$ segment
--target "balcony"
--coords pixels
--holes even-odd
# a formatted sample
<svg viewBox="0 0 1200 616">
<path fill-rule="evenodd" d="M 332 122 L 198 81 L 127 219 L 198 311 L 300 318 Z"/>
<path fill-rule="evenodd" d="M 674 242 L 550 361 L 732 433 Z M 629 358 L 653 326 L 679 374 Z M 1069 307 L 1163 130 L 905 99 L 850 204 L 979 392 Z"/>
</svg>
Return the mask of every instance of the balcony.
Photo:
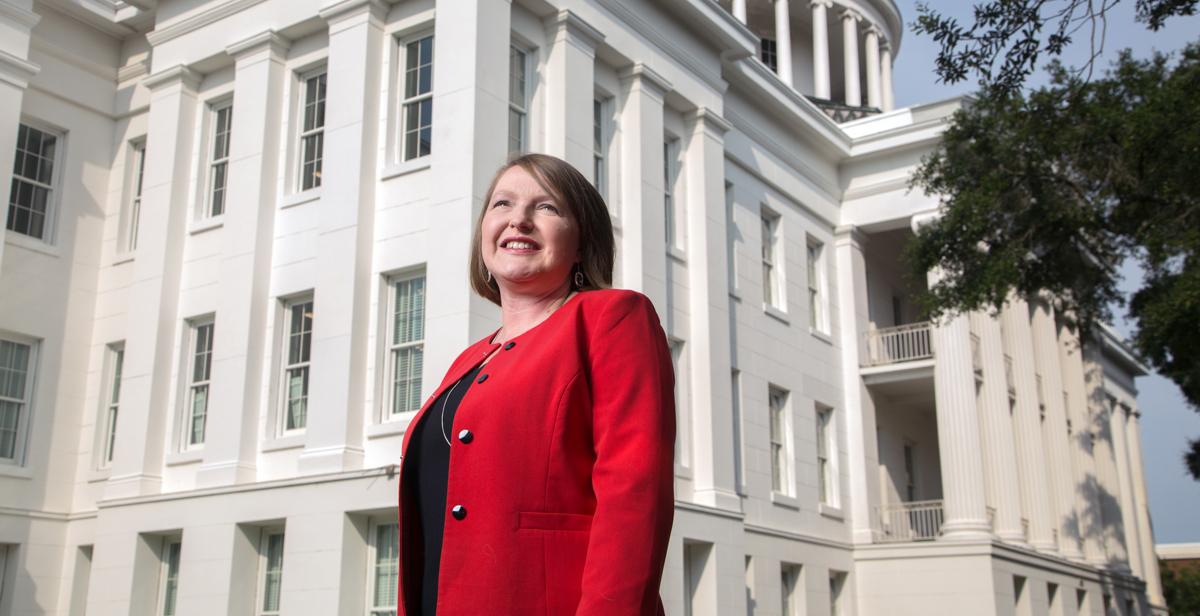
<svg viewBox="0 0 1200 616">
<path fill-rule="evenodd" d="M 882 113 L 882 109 L 871 106 L 854 106 L 813 96 L 805 97 L 823 111 L 830 119 L 839 124 Z"/>
<path fill-rule="evenodd" d="M 928 541 L 936 540 L 941 536 L 944 523 L 944 500 L 931 500 L 891 503 L 877 506 L 875 541 L 879 543 L 898 543 Z M 995 527 L 995 508 L 988 506 L 986 510 L 988 522 L 994 533 Z"/>
<path fill-rule="evenodd" d="M 867 342 L 866 367 L 883 366 L 906 362 L 933 359 L 933 348 L 930 334 L 932 326 L 930 322 L 920 322 L 893 327 L 878 329 L 867 332 Z"/>
</svg>

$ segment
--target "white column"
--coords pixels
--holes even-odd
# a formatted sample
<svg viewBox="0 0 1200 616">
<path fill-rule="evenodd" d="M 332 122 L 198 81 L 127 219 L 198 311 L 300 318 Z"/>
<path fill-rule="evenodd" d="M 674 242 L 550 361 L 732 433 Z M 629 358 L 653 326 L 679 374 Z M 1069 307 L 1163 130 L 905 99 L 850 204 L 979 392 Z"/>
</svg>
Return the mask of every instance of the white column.
<svg viewBox="0 0 1200 616">
<path fill-rule="evenodd" d="M 1008 384 L 1000 321 L 984 312 L 971 313 L 971 321 L 978 336 L 983 375 L 979 398 L 979 415 L 983 438 L 984 464 L 988 501 L 995 510 L 995 533 L 1009 542 L 1026 543 L 1021 524 L 1021 503 L 1013 429 L 1012 410 L 1007 390 Z"/>
<path fill-rule="evenodd" d="M 195 117 L 198 104 L 195 92 L 202 76 L 179 65 L 158 71 L 142 82 L 150 91 L 147 142 L 156 154 L 145 161 L 139 240 L 130 289 L 121 395 L 121 425 L 117 433 L 112 473 L 105 489 L 106 500 L 159 493 L 165 446 L 178 447 L 179 435 L 168 436 L 169 428 L 179 433 L 179 405 L 169 406 L 172 375 L 179 361 L 175 351 L 178 338 L 178 305 L 185 232 Z"/>
<path fill-rule="evenodd" d="M 849 106 L 861 106 L 860 78 L 858 34 L 858 22 L 861 18 L 857 12 L 846 8 L 841 13 L 844 45 L 843 50 L 844 80 L 844 103 Z"/>
<path fill-rule="evenodd" d="M 813 48 L 812 46 L 813 63 L 814 97 L 828 100 L 831 96 L 827 13 L 832 4 L 831 0 L 813 0 L 811 4 L 813 29 L 812 34 Z"/>
<path fill-rule="evenodd" d="M 368 334 L 372 330 L 370 304 L 372 283 L 371 257 L 374 238 L 375 186 L 381 66 L 384 44 L 382 23 L 387 7 L 374 0 L 353 0 L 322 8 L 321 15 L 329 25 L 328 91 L 337 95 L 328 97 L 320 210 L 316 235 L 317 253 L 322 255 L 316 275 L 311 371 L 319 377 L 311 380 L 304 452 L 299 457 L 299 470 L 305 474 L 335 472 L 361 468 L 363 457 L 363 432 Z"/>
<path fill-rule="evenodd" d="M 1058 342 L 1054 317 L 1044 302 L 1038 301 L 1035 305 L 1031 305 L 1034 354 L 1042 385 L 1042 399 L 1045 409 L 1044 436 L 1055 504 L 1055 522 L 1059 532 L 1059 550 L 1066 557 L 1078 560 L 1083 558 L 1079 523 L 1076 508 L 1078 486 L 1074 480 L 1075 474 L 1070 451 L 1070 442 L 1067 430 L 1067 416 L 1063 404 L 1063 386 L 1058 354 Z"/>
<path fill-rule="evenodd" d="M 872 24 L 865 31 L 865 38 L 864 45 L 866 69 L 867 95 L 867 103 L 869 107 L 882 108 L 882 100 L 880 82 L 880 59 L 879 55 L 880 31 Z"/>
<path fill-rule="evenodd" d="M 689 214 L 686 218 L 687 229 L 689 332 L 690 359 L 693 367 L 691 406 L 693 417 L 693 493 L 695 501 L 709 506 L 740 512 L 741 502 L 736 490 L 733 434 L 730 326 L 729 314 L 724 167 L 725 163 L 723 137 L 731 126 L 712 109 L 701 107 L 689 116 L 691 133 L 686 145 L 684 168 Z"/>
<path fill-rule="evenodd" d="M 1070 450 L 1075 471 L 1076 497 L 1076 508 L 1085 557 L 1087 561 L 1099 567 L 1107 564 L 1104 541 L 1106 534 L 1105 506 L 1102 502 L 1107 495 L 1096 462 L 1096 436 L 1099 426 L 1091 415 L 1085 387 L 1080 342 L 1074 331 L 1063 322 L 1057 327 L 1059 350 L 1059 361 L 1062 374 L 1067 416 L 1071 427 Z"/>
<path fill-rule="evenodd" d="M 869 544 L 873 541 L 872 512 L 879 495 L 879 464 L 875 409 L 873 400 L 860 375 L 861 355 L 863 351 L 863 337 L 869 326 L 868 297 L 864 249 L 868 237 L 853 226 L 843 226 L 836 229 L 835 244 L 838 305 L 842 307 L 836 326 L 841 350 L 841 368 L 846 418 L 848 474 L 850 479 L 849 494 L 849 509 L 853 541 L 857 544 Z"/>
<path fill-rule="evenodd" d="M 1155 606 L 1165 607 L 1166 603 L 1164 598 L 1155 547 L 1155 543 L 1149 513 L 1149 502 L 1145 484 L 1140 432 L 1140 412 L 1132 409 L 1127 423 L 1126 441 L 1129 447 L 1132 479 L 1137 509 L 1137 521 L 1141 558 L 1145 568 L 1143 579 L 1147 585 L 1146 590 L 1150 603 Z"/>
<path fill-rule="evenodd" d="M 882 110 L 885 112 L 894 110 L 894 96 L 892 70 L 892 54 L 890 45 L 886 40 L 881 43 L 880 50 L 881 87 L 883 100 L 883 105 Z"/>
<path fill-rule="evenodd" d="M 1013 376 L 1016 393 L 1016 401 L 1013 413 L 1015 447 L 1017 452 L 1019 484 L 1023 506 L 1029 525 L 1029 543 L 1039 550 L 1052 552 L 1058 549 L 1053 535 L 1056 525 L 1048 469 L 1048 464 L 1037 391 L 1037 377 L 1028 304 L 1013 294 L 1002 311 L 1002 329 L 1008 354 L 1013 358 Z"/>
<path fill-rule="evenodd" d="M 1133 574 L 1145 580 L 1145 565 L 1142 561 L 1138 529 L 1138 508 L 1136 503 L 1130 464 L 1130 456 L 1127 438 L 1127 409 L 1111 398 L 1106 397 L 1105 402 L 1109 419 L 1109 428 L 1112 439 L 1116 469 L 1120 490 L 1121 522 L 1123 539 L 1130 568 Z"/>
<path fill-rule="evenodd" d="M 496 306 L 474 294 L 464 282 L 468 277 L 468 242 L 494 172 L 508 157 L 509 49 L 512 41 L 510 25 L 512 6 L 510 0 L 437 0 L 437 13 L 455 17 L 434 20 L 433 155 L 430 184 L 437 187 L 430 208 L 438 214 L 429 220 L 430 236 L 460 248 L 434 251 L 427 263 L 426 336 L 424 394 L 430 395 L 446 369 L 462 349 L 500 325 Z"/>
<path fill-rule="evenodd" d="M 5 33 L 0 39 L 0 194 L 7 195 L 10 190 L 17 138 L 21 116 L 23 96 L 28 84 L 40 72 L 40 67 L 28 60 L 30 32 L 42 18 L 27 7 L 20 7 L 9 4 L 0 14 L 0 30 Z M 0 266 L 3 262 L 7 224 L 0 224 Z M 0 223 L 7 222 L 9 200 L 5 197 L 0 203 Z"/>
<path fill-rule="evenodd" d="M 280 141 L 280 125 L 277 115 L 281 107 L 285 72 L 284 61 L 289 42 L 268 30 L 227 48 L 227 53 L 235 58 L 235 103 L 229 162 L 229 188 L 223 235 L 226 247 L 222 254 L 219 300 L 215 325 L 221 344 L 214 346 L 213 383 L 203 463 L 197 475 L 197 486 L 225 485 L 253 481 L 256 477 L 257 439 L 267 327 L 276 188 Z"/>
<path fill-rule="evenodd" d="M 595 49 L 603 40 L 604 36 L 571 11 L 564 9 L 545 20 L 547 35 L 553 41 L 546 64 L 546 153 L 562 158 L 580 170 L 584 175 L 593 181 L 593 117 Z"/>
<path fill-rule="evenodd" d="M 732 0 L 732 14 L 741 24 L 747 24 L 746 0 Z"/>
<path fill-rule="evenodd" d="M 626 287 L 646 294 L 652 301 L 662 322 L 666 323 L 665 309 L 667 304 L 665 233 L 663 171 L 663 97 L 671 88 L 669 82 L 647 66 L 639 63 L 625 69 L 621 74 L 624 101 L 620 113 L 623 138 L 621 144 L 622 243 L 619 248 L 624 254 L 620 261 L 623 268 L 622 282 Z"/>
<path fill-rule="evenodd" d="M 789 0 L 774 0 L 776 45 L 778 74 L 781 80 L 790 87 L 794 86 L 792 59 L 792 42 L 790 30 L 790 13 Z"/>
<path fill-rule="evenodd" d="M 1101 538 L 1106 558 L 1106 566 L 1118 572 L 1127 573 L 1131 572 L 1126 532 L 1129 523 L 1124 517 L 1126 492 L 1122 487 L 1116 456 L 1118 439 L 1112 430 L 1112 406 L 1110 398 L 1105 394 L 1103 368 L 1098 359 L 1098 341 L 1090 337 L 1081 351 L 1081 371 L 1086 406 L 1091 422 L 1091 430 L 1093 434 L 1093 455 L 1099 488 L 1098 494 L 1103 524 Z"/>
</svg>

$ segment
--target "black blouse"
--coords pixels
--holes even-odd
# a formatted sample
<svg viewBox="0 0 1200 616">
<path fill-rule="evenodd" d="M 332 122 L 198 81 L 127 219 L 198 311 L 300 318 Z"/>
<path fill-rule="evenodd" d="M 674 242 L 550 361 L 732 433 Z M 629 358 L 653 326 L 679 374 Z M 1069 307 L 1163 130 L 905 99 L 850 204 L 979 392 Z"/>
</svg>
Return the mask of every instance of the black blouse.
<svg viewBox="0 0 1200 616">
<path fill-rule="evenodd" d="M 482 367 L 482 363 L 470 371 L 434 401 L 417 427 L 410 448 L 408 463 L 413 465 L 417 486 L 415 497 L 419 513 L 424 556 L 420 597 L 421 610 L 419 616 L 435 616 L 437 599 L 439 568 L 445 522 L 450 450 L 448 441 L 457 440 L 452 428 L 457 408 Z"/>
</svg>

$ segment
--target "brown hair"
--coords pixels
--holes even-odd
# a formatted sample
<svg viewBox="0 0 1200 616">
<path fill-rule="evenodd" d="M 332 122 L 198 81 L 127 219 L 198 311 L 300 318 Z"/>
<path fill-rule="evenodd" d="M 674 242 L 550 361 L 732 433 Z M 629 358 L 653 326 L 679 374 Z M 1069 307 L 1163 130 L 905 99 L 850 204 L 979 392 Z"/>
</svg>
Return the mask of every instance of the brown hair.
<svg viewBox="0 0 1200 616">
<path fill-rule="evenodd" d="M 488 188 L 483 205 L 476 222 L 470 252 L 469 275 L 472 288 L 479 295 L 498 305 L 501 303 L 498 286 L 489 276 L 482 258 L 482 222 L 499 179 L 509 169 L 519 166 L 527 172 L 561 205 L 567 207 L 579 225 L 579 247 L 581 259 L 572 272 L 581 270 L 585 282 L 579 290 L 603 289 L 611 286 L 614 261 L 614 237 L 608 210 L 603 198 L 589 180 L 570 164 L 558 158 L 543 154 L 524 154 L 510 161 L 497 170 Z"/>
</svg>

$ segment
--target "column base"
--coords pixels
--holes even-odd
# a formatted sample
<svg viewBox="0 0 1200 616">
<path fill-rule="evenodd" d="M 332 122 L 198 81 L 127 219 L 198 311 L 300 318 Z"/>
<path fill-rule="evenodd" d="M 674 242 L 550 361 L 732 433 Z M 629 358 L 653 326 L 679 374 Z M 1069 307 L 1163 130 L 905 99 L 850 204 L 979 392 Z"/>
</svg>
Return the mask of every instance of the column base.
<svg viewBox="0 0 1200 616">
<path fill-rule="evenodd" d="M 990 524 L 985 520 L 960 520 L 944 523 L 941 530 L 941 540 L 953 541 L 962 540 L 990 540 L 994 538 Z"/>
<path fill-rule="evenodd" d="M 308 475 L 343 472 L 363 469 L 364 453 L 361 449 L 351 448 L 343 446 L 334 446 L 332 447 L 306 449 L 300 455 L 298 461 L 299 474 Z"/>
<path fill-rule="evenodd" d="M 1008 543 L 1023 546 L 1027 546 L 1029 545 L 1023 532 L 1019 530 L 1004 530 L 998 532 L 997 535 L 1000 539 Z"/>
<path fill-rule="evenodd" d="M 203 464 L 198 470 L 196 478 L 197 487 L 212 487 L 251 483 L 257 480 L 257 471 L 255 465 L 235 460 L 226 461 Z"/>
</svg>

